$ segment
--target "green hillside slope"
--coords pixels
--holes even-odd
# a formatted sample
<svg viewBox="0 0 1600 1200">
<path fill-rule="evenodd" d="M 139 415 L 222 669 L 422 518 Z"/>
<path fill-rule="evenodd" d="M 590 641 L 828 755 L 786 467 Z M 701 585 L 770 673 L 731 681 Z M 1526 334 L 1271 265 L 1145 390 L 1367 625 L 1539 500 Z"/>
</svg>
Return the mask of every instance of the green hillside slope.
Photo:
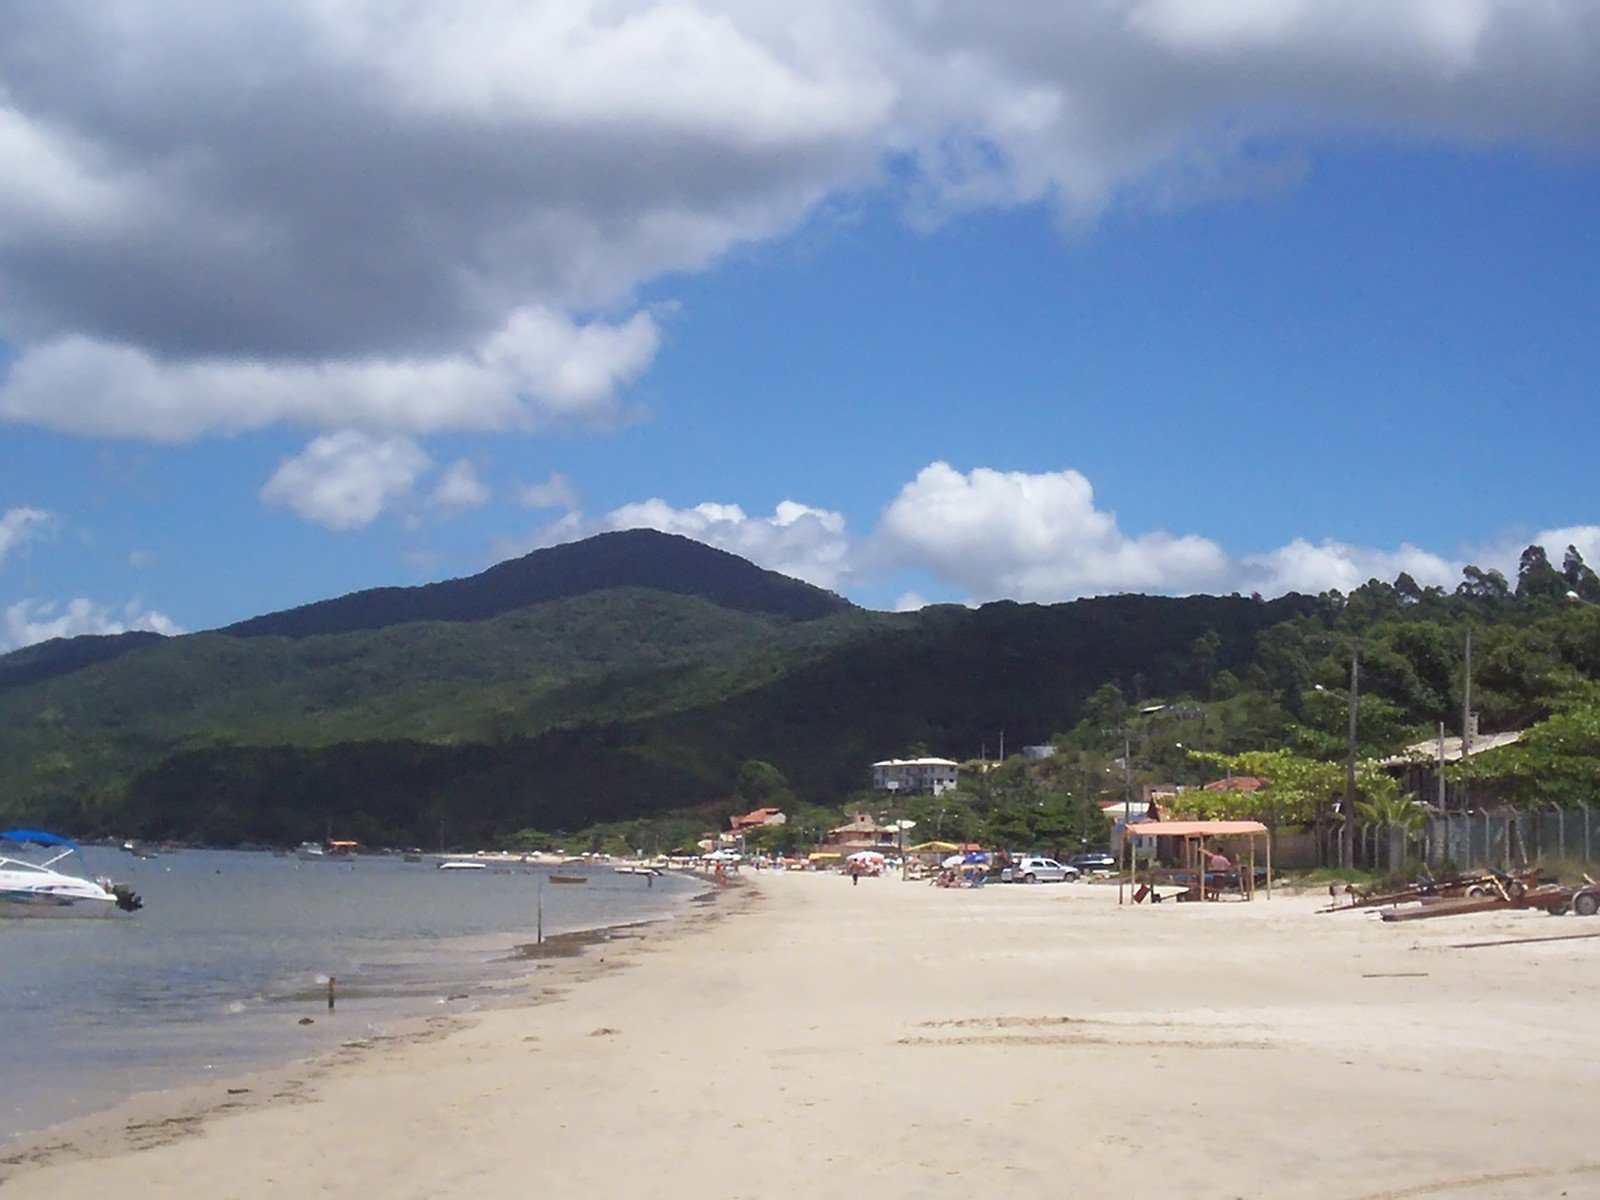
<svg viewBox="0 0 1600 1200">
<path fill-rule="evenodd" d="M 636 716 L 721 695 L 766 661 L 836 637 L 834 626 L 871 618 L 850 614 L 804 625 L 719 607 L 701 598 L 621 588 L 540 605 L 480 622 L 427 622 L 340 635 L 237 638 L 215 633 L 158 640 L 68 674 L 0 687 L 0 786 L 14 799 L 81 788 L 99 792 L 154 756 L 182 748 L 219 744 L 292 744 L 311 747 L 349 741 L 404 738 L 427 742 L 495 742 L 567 722 Z"/>
<path fill-rule="evenodd" d="M 1151 687 L 1176 686 L 1190 666 L 1192 642 L 1207 629 L 1221 632 L 1221 661 L 1241 665 L 1253 652 L 1260 630 L 1316 605 L 1303 597 L 1268 604 L 1244 599 L 1121 597 L 1048 607 L 1001 604 L 974 611 L 953 608 L 835 625 L 829 639 L 769 643 L 767 654 L 684 672 L 694 685 L 662 691 L 666 701 L 647 711 L 630 701 L 542 732 L 478 744 L 432 745 L 413 740 L 285 747 L 219 746 L 177 754 L 138 776 L 123 817 L 144 836 L 276 840 L 310 836 L 331 823 L 356 838 L 432 843 L 442 826 L 468 845 L 522 827 L 573 828 L 601 820 L 698 806 L 722 797 L 738 764 L 749 757 L 772 761 L 808 799 L 830 800 L 864 785 L 868 763 L 921 741 L 940 753 L 969 756 L 1006 729 L 1017 745 L 1072 726 L 1090 693 L 1106 679 L 1144 676 Z M 627 673 L 589 681 L 575 689 L 615 698 L 631 686 Z"/>
</svg>

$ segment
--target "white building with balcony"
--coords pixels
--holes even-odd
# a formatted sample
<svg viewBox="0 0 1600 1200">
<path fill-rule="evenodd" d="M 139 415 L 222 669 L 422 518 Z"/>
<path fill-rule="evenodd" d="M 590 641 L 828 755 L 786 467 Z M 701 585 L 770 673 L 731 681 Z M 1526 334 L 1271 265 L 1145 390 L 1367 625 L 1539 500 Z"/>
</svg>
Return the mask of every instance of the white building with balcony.
<svg viewBox="0 0 1600 1200">
<path fill-rule="evenodd" d="M 874 788 L 899 794 L 928 793 L 937 795 L 958 785 L 958 765 L 955 761 L 939 758 L 919 758 L 908 760 L 889 759 L 872 764 Z"/>
</svg>

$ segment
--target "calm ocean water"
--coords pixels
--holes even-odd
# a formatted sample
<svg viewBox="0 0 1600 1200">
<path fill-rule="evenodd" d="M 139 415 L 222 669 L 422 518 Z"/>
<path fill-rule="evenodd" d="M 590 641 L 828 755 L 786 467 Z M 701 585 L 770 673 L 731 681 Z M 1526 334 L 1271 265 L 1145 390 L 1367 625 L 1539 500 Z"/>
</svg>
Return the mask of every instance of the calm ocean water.
<svg viewBox="0 0 1600 1200">
<path fill-rule="evenodd" d="M 74 921 L 0 920 L 0 1028 L 5 1042 L 5 1089 L 0 1095 L 0 1144 L 63 1119 L 108 1107 L 138 1092 L 279 1064 L 377 1033 L 403 1017 L 470 1009 L 487 985 L 536 969 L 514 949 L 534 940 L 542 868 L 450 872 L 389 857 L 313 862 L 249 853 L 186 851 L 143 860 L 110 849 L 86 849 L 90 871 L 130 883 L 145 901 L 145 910 L 123 919 Z M 646 878 L 587 867 L 585 885 L 542 885 L 545 934 L 573 932 L 666 917 L 681 911 L 703 885 L 682 877 Z M 337 977 L 337 1010 L 326 1010 L 326 980 Z"/>
</svg>

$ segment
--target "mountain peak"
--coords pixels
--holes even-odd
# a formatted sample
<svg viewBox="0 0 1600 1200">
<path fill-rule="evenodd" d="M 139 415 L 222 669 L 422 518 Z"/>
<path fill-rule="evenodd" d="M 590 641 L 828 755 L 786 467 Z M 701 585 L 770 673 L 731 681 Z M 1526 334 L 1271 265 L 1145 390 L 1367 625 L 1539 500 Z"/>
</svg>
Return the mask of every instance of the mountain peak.
<svg viewBox="0 0 1600 1200">
<path fill-rule="evenodd" d="M 725 608 L 799 621 L 813 620 L 854 607 L 844 598 L 686 537 L 646 528 L 603 534 L 534 551 L 473 576 L 418 586 L 371 589 L 241 621 L 218 632 L 240 637 L 273 636 L 300 637 L 375 629 L 417 621 L 475 621 L 541 603 L 619 587 L 634 587 L 699 597 Z"/>
</svg>

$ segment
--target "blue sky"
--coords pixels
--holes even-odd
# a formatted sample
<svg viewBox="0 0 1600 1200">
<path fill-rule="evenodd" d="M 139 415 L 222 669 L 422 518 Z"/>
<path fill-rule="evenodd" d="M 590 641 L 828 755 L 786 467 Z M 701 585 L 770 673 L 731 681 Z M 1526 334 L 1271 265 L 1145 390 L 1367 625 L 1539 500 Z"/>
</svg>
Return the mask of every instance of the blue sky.
<svg viewBox="0 0 1600 1200">
<path fill-rule="evenodd" d="M 539 546 L 633 524 L 679 531 L 884 608 L 942 600 L 1061 600 L 1092 593 L 1321 590 L 1399 573 L 1450 587 L 1466 561 L 1510 571 L 1529 540 L 1600 559 L 1592 467 L 1600 339 L 1600 20 L 1586 5 L 1101 1 L 1055 16 L 1001 3 L 973 22 L 955 8 L 775 3 L 759 17 L 720 5 L 534 3 L 467 16 L 425 2 L 388 21 L 362 4 L 243 6 L 196 28 L 175 4 L 144 0 L 108 29 L 29 10 L 0 60 L 0 298 L 0 647 L 118 628 L 201 629 L 360 588 L 462 575 Z"/>
</svg>

